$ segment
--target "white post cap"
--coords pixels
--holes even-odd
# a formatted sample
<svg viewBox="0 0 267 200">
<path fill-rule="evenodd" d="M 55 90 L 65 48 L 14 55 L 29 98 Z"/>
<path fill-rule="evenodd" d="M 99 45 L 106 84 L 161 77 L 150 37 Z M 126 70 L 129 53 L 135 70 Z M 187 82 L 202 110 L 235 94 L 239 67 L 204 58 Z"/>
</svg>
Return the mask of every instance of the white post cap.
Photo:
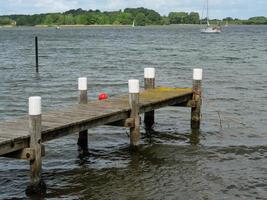
<svg viewBox="0 0 267 200">
<path fill-rule="evenodd" d="M 40 115 L 41 113 L 41 97 L 39 96 L 31 96 L 33 97 L 29 97 L 29 115 Z"/>
<path fill-rule="evenodd" d="M 155 68 L 144 68 L 144 78 L 155 78 Z"/>
<path fill-rule="evenodd" d="M 85 77 L 81 77 L 79 78 L 78 79 L 78 89 L 81 90 L 87 90 L 87 78 Z"/>
<path fill-rule="evenodd" d="M 128 81 L 128 83 L 129 93 L 139 93 L 139 80 L 136 79 L 132 79 Z"/>
<path fill-rule="evenodd" d="M 193 80 L 202 80 L 203 73 L 203 69 L 199 68 L 195 68 L 194 70 L 193 68 Z"/>
</svg>

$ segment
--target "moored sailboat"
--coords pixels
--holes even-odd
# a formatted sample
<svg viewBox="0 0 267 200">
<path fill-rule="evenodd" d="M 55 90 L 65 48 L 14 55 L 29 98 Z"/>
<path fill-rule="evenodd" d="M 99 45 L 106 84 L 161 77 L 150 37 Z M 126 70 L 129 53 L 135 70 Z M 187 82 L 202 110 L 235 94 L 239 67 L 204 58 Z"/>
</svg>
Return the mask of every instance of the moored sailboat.
<svg viewBox="0 0 267 200">
<path fill-rule="evenodd" d="M 206 28 L 202 29 L 201 28 L 201 33 L 220 33 L 221 31 L 221 30 L 220 26 L 211 26 L 209 22 L 209 4 L 208 0 L 207 1 L 207 10 L 206 21 L 207 25 Z"/>
</svg>

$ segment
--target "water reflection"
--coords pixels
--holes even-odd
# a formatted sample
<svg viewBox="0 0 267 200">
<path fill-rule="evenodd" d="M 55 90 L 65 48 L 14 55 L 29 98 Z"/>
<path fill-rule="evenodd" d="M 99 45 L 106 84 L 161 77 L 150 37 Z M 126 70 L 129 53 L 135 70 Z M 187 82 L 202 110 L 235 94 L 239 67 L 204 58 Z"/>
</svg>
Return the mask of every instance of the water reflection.
<svg viewBox="0 0 267 200">
<path fill-rule="evenodd" d="M 198 145 L 200 142 L 200 134 L 201 134 L 199 129 L 191 129 L 191 134 L 189 136 L 189 143 L 193 145 Z"/>
</svg>

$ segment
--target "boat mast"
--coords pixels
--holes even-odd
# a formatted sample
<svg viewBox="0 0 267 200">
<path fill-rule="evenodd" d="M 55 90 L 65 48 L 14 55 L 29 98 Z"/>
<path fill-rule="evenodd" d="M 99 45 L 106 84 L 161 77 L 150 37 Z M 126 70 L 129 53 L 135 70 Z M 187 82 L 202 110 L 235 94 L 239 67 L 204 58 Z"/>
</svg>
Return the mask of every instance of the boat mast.
<svg viewBox="0 0 267 200">
<path fill-rule="evenodd" d="M 209 26 L 210 25 L 209 22 L 209 7 L 208 2 L 209 4 L 208 0 L 207 1 L 207 16 L 206 14 L 207 20 L 207 25 Z"/>
</svg>

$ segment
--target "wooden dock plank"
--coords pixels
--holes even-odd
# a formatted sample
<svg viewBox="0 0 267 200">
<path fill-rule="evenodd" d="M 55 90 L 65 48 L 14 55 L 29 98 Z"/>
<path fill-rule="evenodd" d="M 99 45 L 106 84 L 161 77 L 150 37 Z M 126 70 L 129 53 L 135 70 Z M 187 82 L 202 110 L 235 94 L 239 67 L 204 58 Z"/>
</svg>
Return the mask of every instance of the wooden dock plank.
<svg viewBox="0 0 267 200">
<path fill-rule="evenodd" d="M 42 140 L 47 141 L 66 135 L 88 129 L 95 126 L 107 124 L 128 118 L 130 113 L 130 109 L 128 101 L 128 94 L 121 94 L 123 95 L 118 95 L 106 100 L 100 101 L 89 101 L 88 104 L 82 104 L 43 113 L 42 116 Z M 162 88 L 149 89 L 141 92 L 140 95 L 140 112 L 143 113 L 167 106 L 186 102 L 192 99 L 192 88 Z M 28 124 L 28 116 L 24 116 L 11 121 L 0 122 L 0 155 L 2 155 L 28 147 L 29 143 Z"/>
</svg>

